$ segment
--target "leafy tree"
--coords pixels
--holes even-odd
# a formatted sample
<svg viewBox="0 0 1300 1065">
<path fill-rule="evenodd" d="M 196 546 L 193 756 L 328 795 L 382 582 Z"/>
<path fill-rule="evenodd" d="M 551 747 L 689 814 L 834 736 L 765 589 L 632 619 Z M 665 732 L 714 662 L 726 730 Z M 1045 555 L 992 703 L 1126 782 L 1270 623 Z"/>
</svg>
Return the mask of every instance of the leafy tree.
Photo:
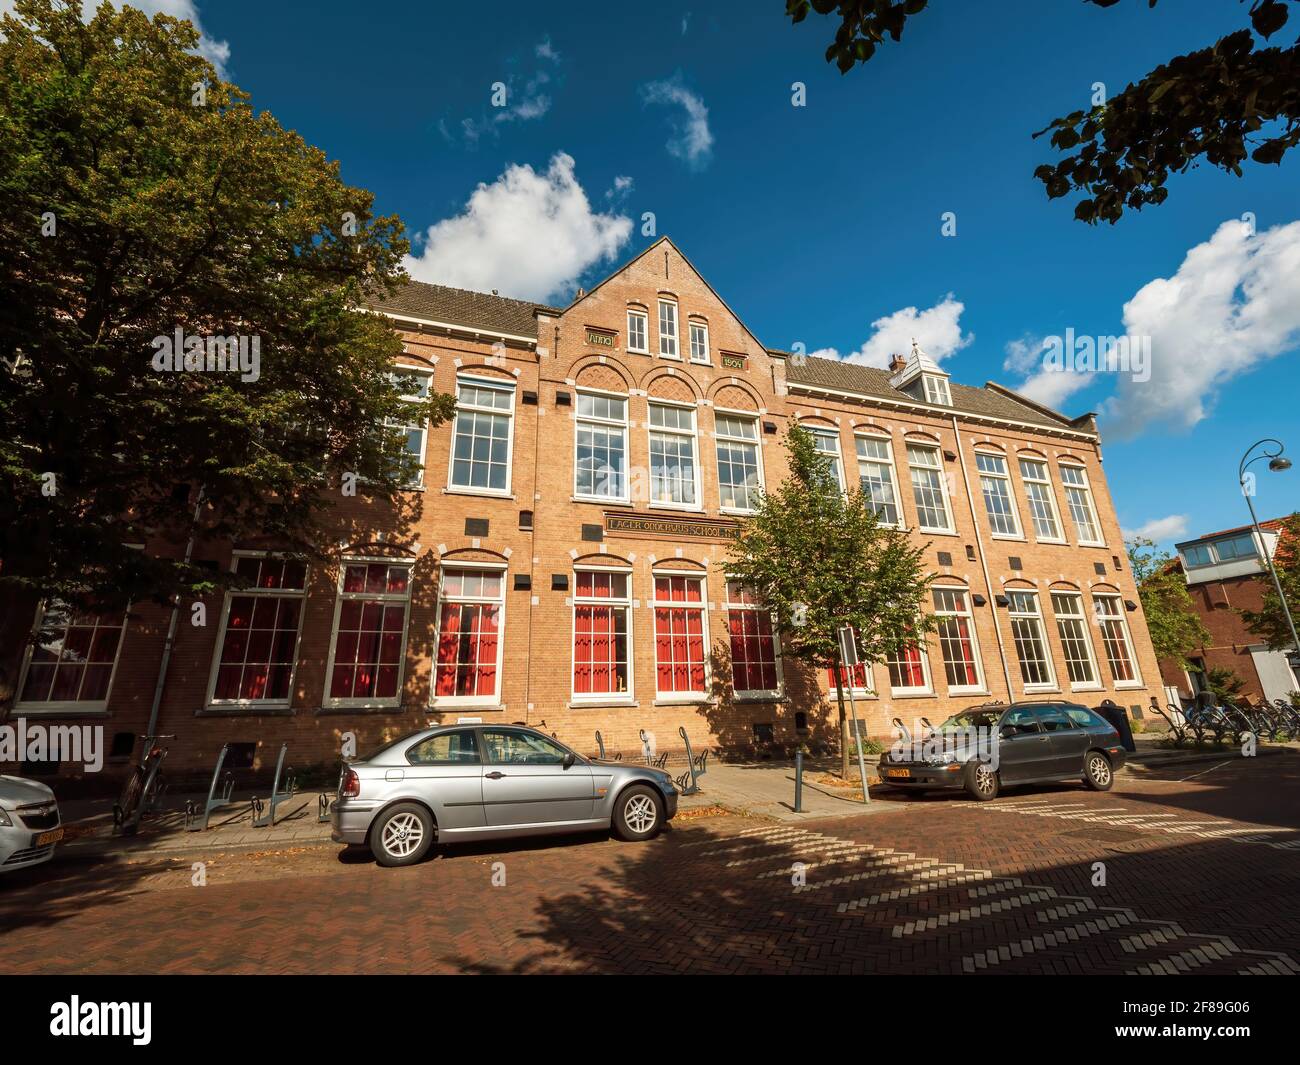
<svg viewBox="0 0 1300 1065">
<path fill-rule="evenodd" d="M 1173 661 L 1185 668 L 1189 665 L 1188 654 L 1209 642 L 1210 635 L 1197 614 L 1182 571 L 1172 564 L 1172 555 L 1156 552 L 1154 541 L 1139 537 L 1126 542 L 1126 550 L 1131 571 L 1135 579 L 1156 658 Z"/>
<path fill-rule="evenodd" d="M 192 531 L 216 539 L 263 535 L 290 549 L 312 553 L 346 473 L 358 473 L 363 493 L 391 500 L 410 472 L 396 433 L 379 429 L 387 419 L 446 418 L 452 400 L 441 395 L 415 407 L 402 402 L 389 376 L 401 342 L 380 317 L 357 310 L 368 291 L 387 291 L 398 279 L 406 242 L 397 219 L 372 215 L 372 195 L 341 182 L 337 165 L 282 126 L 193 52 L 199 37 L 189 22 L 105 4 L 85 23 L 78 4 L 22 0 L 0 26 L 0 315 L 0 589 L 23 589 L 101 610 L 135 599 L 204 593 L 230 577 L 127 546 L 159 540 L 183 544 Z M 243 371 L 172 372 L 154 367 L 177 332 L 202 339 L 201 365 L 223 353 L 219 338 L 246 337 Z M 250 369 L 256 339 L 261 365 Z"/>
<path fill-rule="evenodd" d="M 1245 681 L 1230 667 L 1210 667 L 1204 675 L 1206 686 L 1214 696 L 1217 705 L 1237 702 L 1245 686 Z"/>
<path fill-rule="evenodd" d="M 1165 201 L 1168 176 L 1204 162 L 1239 176 L 1247 155 L 1258 164 L 1276 164 L 1300 139 L 1300 48 L 1293 39 L 1288 47 L 1259 47 L 1288 24 L 1288 0 L 1252 0 L 1248 12 L 1250 24 L 1207 47 L 1171 59 L 1106 101 L 1055 119 L 1034 137 L 1051 132 L 1050 144 L 1067 155 L 1057 163 L 1040 165 L 1034 173 L 1052 199 L 1080 192 L 1074 217 L 1089 223 L 1118 221 L 1125 210 Z M 836 11 L 841 21 L 825 57 L 845 72 L 869 60 L 887 37 L 898 43 L 908 20 L 928 8 L 927 0 L 786 0 L 787 15 L 798 24 L 812 11 L 826 16 Z M 1114 7 L 1120 0 L 1085 0 L 1102 8 Z"/>
<path fill-rule="evenodd" d="M 1273 558 L 1274 567 L 1293 618 L 1300 618 L 1300 511 L 1289 516 L 1282 524 L 1278 545 Z M 1266 575 L 1261 578 L 1264 583 L 1263 600 L 1259 611 L 1241 610 L 1240 614 L 1249 629 L 1264 640 L 1271 650 L 1288 651 L 1296 650 L 1279 597 L 1271 579 Z"/>
<path fill-rule="evenodd" d="M 728 577 L 745 585 L 773 609 L 784 653 L 816 669 L 832 668 L 836 675 L 842 770 L 847 777 L 849 746 L 838 631 L 844 624 L 855 627 L 860 661 L 873 665 L 934 627 L 934 619 L 920 611 L 931 580 L 923 565 L 924 548 L 913 547 L 905 533 L 881 526 L 870 502 L 857 487 L 841 493 L 827 457 L 817 451 L 811 434 L 795 425 L 786 436 L 791 472 L 775 492 L 763 496 L 755 514 L 741 521 L 739 533 L 724 564 Z"/>
</svg>

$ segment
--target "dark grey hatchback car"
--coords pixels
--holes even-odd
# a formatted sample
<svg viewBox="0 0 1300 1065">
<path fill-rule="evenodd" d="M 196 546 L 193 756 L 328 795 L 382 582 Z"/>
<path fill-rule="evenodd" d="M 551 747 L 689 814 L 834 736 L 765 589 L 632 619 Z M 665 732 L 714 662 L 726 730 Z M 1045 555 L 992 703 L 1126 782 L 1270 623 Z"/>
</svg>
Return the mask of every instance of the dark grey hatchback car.
<svg viewBox="0 0 1300 1065">
<path fill-rule="evenodd" d="M 1093 790 L 1110 790 L 1117 770 L 1123 766 L 1127 755 L 1118 731 L 1095 711 L 1067 701 L 982 705 L 951 716 L 928 735 L 897 743 L 880 757 L 879 772 L 883 783 L 914 793 L 942 789 L 964 789 L 978 801 L 994 799 L 1004 786 L 1080 779 Z"/>
</svg>

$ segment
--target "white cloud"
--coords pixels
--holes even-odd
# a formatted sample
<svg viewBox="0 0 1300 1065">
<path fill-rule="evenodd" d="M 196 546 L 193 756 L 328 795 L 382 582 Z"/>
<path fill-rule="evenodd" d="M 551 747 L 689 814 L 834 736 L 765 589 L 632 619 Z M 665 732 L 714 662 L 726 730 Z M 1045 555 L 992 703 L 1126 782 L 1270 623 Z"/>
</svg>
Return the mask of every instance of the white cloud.
<svg viewBox="0 0 1300 1065">
<path fill-rule="evenodd" d="M 226 41 L 217 41 L 203 32 L 196 3 L 192 0 L 130 0 L 128 5 L 119 0 L 112 0 L 117 7 L 132 6 L 152 18 L 156 14 L 165 14 L 190 21 L 201 34 L 200 40 L 196 51 L 211 62 L 221 77 L 227 77 L 226 65 L 230 57 L 230 47 Z M 82 0 L 83 20 L 90 21 L 101 0 Z M 0 0 L 0 16 L 13 13 L 16 0 Z"/>
<path fill-rule="evenodd" d="M 847 362 L 886 368 L 893 354 L 908 355 L 914 337 L 923 350 L 938 362 L 970 344 L 974 338 L 972 334 L 962 334 L 959 320 L 965 305 L 949 293 L 941 302 L 923 311 L 914 306 L 906 307 L 872 322 L 873 333 L 857 350 L 844 355 L 832 347 L 809 353 L 821 357 L 841 359 Z"/>
<path fill-rule="evenodd" d="M 617 204 L 625 201 L 630 194 L 634 184 L 634 179 L 627 175 L 616 175 L 610 188 L 604 194 L 605 199 Z"/>
<path fill-rule="evenodd" d="M 478 118 L 468 117 L 461 120 L 461 131 L 466 143 L 474 147 L 487 135 L 498 136 L 502 126 L 516 122 L 524 122 L 539 119 L 549 112 L 553 101 L 546 89 L 552 82 L 552 74 L 542 65 L 523 82 L 522 88 L 517 89 L 514 76 L 505 83 L 505 103 Z M 537 58 L 557 68 L 562 58 L 552 45 L 550 38 L 546 37 L 534 47 L 534 53 Z M 439 129 L 447 139 L 451 139 L 444 121 L 439 121 Z"/>
<path fill-rule="evenodd" d="M 545 172 L 538 172 L 528 165 L 512 164 L 494 182 L 477 186 L 461 214 L 438 222 L 425 232 L 419 255 L 405 257 L 405 269 L 418 280 L 483 291 L 497 289 L 507 296 L 546 301 L 566 294 L 586 270 L 601 262 L 613 260 L 632 234 L 632 220 L 624 215 L 594 212 L 575 174 L 575 160 L 565 152 L 556 152 Z"/>
<path fill-rule="evenodd" d="M 672 135 L 666 143 L 669 153 L 682 160 L 692 169 L 703 169 L 712 158 L 713 136 L 708 125 L 708 110 L 700 96 L 685 86 L 682 76 L 679 72 L 671 78 L 647 83 L 640 88 L 644 104 L 665 105 L 682 108 L 682 114 L 669 117 Z"/>
<path fill-rule="evenodd" d="M 535 55 L 540 58 L 550 60 L 556 62 L 560 61 L 560 56 L 553 46 L 550 37 L 546 36 L 535 48 Z"/>
<path fill-rule="evenodd" d="M 1121 376 L 1116 393 L 1103 407 L 1108 429 L 1122 437 L 1134 436 L 1155 423 L 1187 431 L 1207 416 L 1217 392 L 1264 361 L 1294 350 L 1300 342 L 1300 220 L 1252 234 L 1242 222 L 1234 220 L 1222 224 L 1209 240 L 1191 249 L 1172 278 L 1158 278 L 1143 286 L 1124 307 L 1124 327 L 1130 335 L 1151 337 L 1152 367 L 1151 379 L 1143 384 Z"/>
<path fill-rule="evenodd" d="M 1122 528 L 1122 536 L 1126 541 L 1140 538 L 1159 543 L 1180 539 L 1187 534 L 1189 516 L 1184 514 L 1176 514 L 1158 518 L 1154 518 L 1135 528 Z"/>
</svg>

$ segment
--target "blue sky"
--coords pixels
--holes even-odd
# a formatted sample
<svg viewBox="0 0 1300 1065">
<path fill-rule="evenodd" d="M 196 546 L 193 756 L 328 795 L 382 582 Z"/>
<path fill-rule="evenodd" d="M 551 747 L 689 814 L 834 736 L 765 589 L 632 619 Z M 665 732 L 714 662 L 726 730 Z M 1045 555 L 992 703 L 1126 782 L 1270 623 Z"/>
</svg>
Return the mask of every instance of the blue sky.
<svg viewBox="0 0 1300 1065">
<path fill-rule="evenodd" d="M 816 15 L 793 27 L 778 0 L 648 6 L 616 3 L 453 5 L 420 3 L 276 5 L 248 0 L 201 0 L 198 11 L 207 37 L 228 46 L 227 73 L 264 108 L 341 162 L 344 179 L 374 191 L 380 211 L 398 213 L 418 242 L 415 276 L 533 298 L 563 298 L 645 247 L 641 215 L 654 212 L 658 234 L 671 236 L 765 343 L 874 360 L 916 333 L 959 382 L 1023 385 L 1071 414 L 1101 409 L 1108 480 L 1126 529 L 1156 521 L 1161 542 L 1240 524 L 1248 518 L 1234 483 L 1243 449 L 1261 436 L 1281 436 L 1300 460 L 1296 349 L 1300 336 L 1300 159 L 1267 169 L 1250 164 L 1241 180 L 1206 167 L 1172 179 L 1167 203 L 1106 227 L 1073 222 L 1071 201 L 1048 202 L 1031 172 L 1056 154 L 1029 135 L 1056 116 L 1088 105 L 1098 81 L 1112 94 L 1172 55 L 1198 48 L 1245 24 L 1245 7 L 1216 0 L 1123 1 L 1108 11 L 1081 2 L 1013 0 L 995 6 L 938 0 L 866 66 L 842 76 L 821 58 L 834 26 Z M 1034 378 L 1041 339 L 1070 330 L 1087 336 L 1151 335 L 1154 373 L 1145 384 L 1092 373 Z M 1258 504 L 1265 517 L 1300 509 L 1300 463 L 1295 472 L 1261 475 Z M 792 106 L 792 83 L 806 85 L 806 107 Z M 956 214 L 956 236 L 940 232 L 945 211 Z M 493 84 L 506 85 L 506 106 L 492 107 Z M 153 0 L 153 7 L 190 8 L 187 0 Z M 1283 42 L 1294 40 L 1298 11 Z"/>
</svg>

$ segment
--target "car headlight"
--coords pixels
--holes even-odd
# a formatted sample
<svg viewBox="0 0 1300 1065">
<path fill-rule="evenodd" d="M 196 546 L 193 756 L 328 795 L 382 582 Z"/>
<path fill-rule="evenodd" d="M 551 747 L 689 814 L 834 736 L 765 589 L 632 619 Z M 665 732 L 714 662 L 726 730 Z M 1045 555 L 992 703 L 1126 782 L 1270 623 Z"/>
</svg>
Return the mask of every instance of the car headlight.
<svg viewBox="0 0 1300 1065">
<path fill-rule="evenodd" d="M 5 810 L 0 807 L 0 827 L 12 827 L 12 822 Z"/>
</svg>

